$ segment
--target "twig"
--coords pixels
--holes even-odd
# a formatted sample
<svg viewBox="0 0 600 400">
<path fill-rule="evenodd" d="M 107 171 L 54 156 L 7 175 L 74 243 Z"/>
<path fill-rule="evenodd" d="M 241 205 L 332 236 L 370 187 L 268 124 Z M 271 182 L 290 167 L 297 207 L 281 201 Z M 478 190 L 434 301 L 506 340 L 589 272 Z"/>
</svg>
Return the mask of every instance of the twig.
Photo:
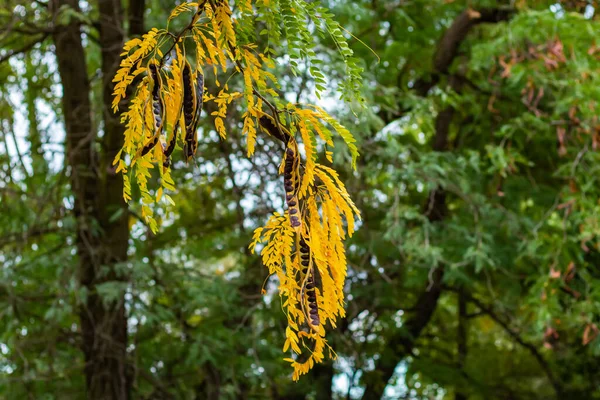
<svg viewBox="0 0 600 400">
<path fill-rule="evenodd" d="M 193 28 L 198 16 L 204 11 L 204 6 L 207 0 L 205 0 L 198 4 L 198 8 L 192 19 L 188 25 L 175 36 L 171 32 L 167 32 L 170 36 L 174 38 L 173 43 L 169 49 L 164 53 L 165 55 L 161 60 L 159 67 L 160 69 L 164 64 L 164 62 L 170 53 L 179 41 L 183 35 Z"/>
</svg>

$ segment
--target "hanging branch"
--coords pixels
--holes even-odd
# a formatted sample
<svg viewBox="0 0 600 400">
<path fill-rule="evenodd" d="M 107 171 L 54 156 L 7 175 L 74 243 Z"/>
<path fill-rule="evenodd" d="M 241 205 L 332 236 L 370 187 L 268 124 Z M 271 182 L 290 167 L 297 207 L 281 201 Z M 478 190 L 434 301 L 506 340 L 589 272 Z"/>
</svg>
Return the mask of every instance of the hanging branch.
<svg viewBox="0 0 600 400">
<path fill-rule="evenodd" d="M 238 33 L 253 27 L 255 17 L 252 2 L 239 3 L 241 19 L 234 20 L 228 1 L 205 0 L 198 3 L 182 3 L 172 11 L 169 21 L 183 13 L 193 13 L 190 22 L 177 34 L 154 28 L 140 38 L 132 39 L 124 45 L 123 59 L 115 76 L 113 111 L 118 111 L 121 99 L 128 96 L 128 86 L 137 82 L 127 110 L 120 115 L 126 127 L 123 147 L 114 160 L 117 172 L 123 172 L 125 201 L 131 201 L 131 183 L 134 178 L 142 194 L 141 217 L 155 233 L 159 229 L 151 204 L 175 203 L 167 193 L 177 191 L 171 176 L 171 157 L 178 143 L 182 143 L 184 160 L 194 165 L 198 141 L 197 131 L 204 103 L 214 102 L 214 128 L 224 141 L 227 137 L 224 121 L 229 106 L 240 99 L 244 108 L 242 133 L 246 139 L 248 158 L 254 155 L 258 129 L 285 144 L 279 171 L 283 176 L 286 212 L 273 214 L 264 226 L 255 230 L 250 248 L 251 253 L 260 246 L 263 264 L 280 279 L 279 292 L 283 298 L 288 322 L 284 352 L 292 349 L 292 357 L 285 358 L 294 369 L 294 381 L 324 359 L 324 350 L 329 348 L 329 357 L 336 358 L 325 338 L 325 327 L 345 315 L 343 290 L 347 267 L 343 241 L 354 232 L 355 219 L 361 217 L 335 170 L 316 161 L 319 141 L 325 149 L 326 159 L 331 163 L 334 134 L 338 134 L 348 147 L 354 167 L 358 152 L 353 135 L 318 105 L 277 102 L 278 79 L 269 71 L 275 69 L 275 61 L 267 54 L 260 53 L 257 46 Z M 326 12 L 319 9 L 330 32 L 346 61 L 351 53 L 341 31 Z M 218 74 L 231 70 L 243 79 L 243 92 L 231 91 L 228 82 L 221 85 Z M 214 94 L 204 87 L 205 74 L 212 73 L 219 90 Z M 155 165 L 160 176 L 160 187 L 152 191 L 148 183 Z M 357 85 L 356 69 L 351 69 L 350 82 L 343 90 L 347 96 Z M 309 16 L 316 19 L 315 10 L 300 0 L 296 4 Z M 317 84 L 323 84 L 325 77 L 314 67 L 310 69 Z M 298 25 L 302 16 L 287 15 L 286 23 Z M 187 54 L 194 54 L 196 60 L 190 64 Z M 172 60 L 167 67 L 167 56 Z"/>
</svg>

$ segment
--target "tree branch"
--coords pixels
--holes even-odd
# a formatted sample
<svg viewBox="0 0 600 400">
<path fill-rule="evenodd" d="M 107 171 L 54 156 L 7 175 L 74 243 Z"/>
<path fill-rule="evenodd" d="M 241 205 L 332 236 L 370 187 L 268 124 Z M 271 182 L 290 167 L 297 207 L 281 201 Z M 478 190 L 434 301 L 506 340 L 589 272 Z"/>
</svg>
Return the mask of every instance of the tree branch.
<svg viewBox="0 0 600 400">
<path fill-rule="evenodd" d="M 403 328 L 391 336 L 384 351 L 376 362 L 374 371 L 364 374 L 366 385 L 363 400 L 373 400 L 380 399 L 383 394 L 388 381 L 392 377 L 399 362 L 411 353 L 420 334 L 432 318 L 442 291 L 442 283 L 444 275 L 444 265 L 432 266 L 429 275 L 429 280 L 424 290 L 419 297 L 415 306 L 415 311 L 404 322 Z M 441 38 L 434 55 L 434 76 L 429 82 L 421 78 L 414 87 L 419 95 L 425 96 L 431 87 L 438 83 L 441 74 L 446 74 L 450 66 L 458 54 L 458 48 L 474 25 L 485 22 L 495 22 L 509 18 L 511 12 L 498 9 L 486 9 L 479 11 L 467 9 L 458 16 Z M 455 111 L 452 107 L 448 107 L 438 113 L 435 122 L 435 135 L 432 145 L 434 151 L 447 151 L 449 144 L 448 138 Z M 430 193 L 428 202 L 424 208 L 424 213 L 431 222 L 438 222 L 443 220 L 447 214 L 446 197 L 446 192 L 438 187 Z M 449 83 L 458 92 L 462 86 L 459 79 L 451 77 Z"/>
<path fill-rule="evenodd" d="M 51 35 L 51 31 L 47 31 L 42 33 L 38 38 L 33 40 L 22 47 L 18 49 L 14 49 L 7 52 L 4 56 L 0 57 L 0 64 L 1 64 L 9 60 L 13 56 L 27 52 L 33 48 L 36 44 L 41 43 Z"/>
<path fill-rule="evenodd" d="M 473 27 L 482 23 L 495 23 L 508 20 L 513 14 L 514 10 L 510 8 L 487 8 L 479 10 L 467 9 L 457 16 L 451 25 L 444 33 L 440 39 L 433 57 L 433 70 L 430 76 L 417 79 L 412 87 L 418 95 L 424 97 L 440 80 L 442 76 L 447 74 L 449 69 L 456 57 L 461 44 Z M 382 112 L 379 116 L 383 119 L 386 124 L 406 113 L 407 109 L 401 109 L 390 116 Z"/>
<path fill-rule="evenodd" d="M 446 31 L 440 40 L 433 58 L 433 74 L 430 79 L 421 78 L 415 83 L 414 88 L 420 96 L 425 96 L 429 90 L 439 82 L 441 76 L 447 74 L 452 63 L 458 54 L 459 47 L 473 27 L 482 23 L 496 23 L 502 21 L 508 20 L 513 13 L 513 9 L 491 8 L 488 8 L 479 10 L 467 9 L 460 14 Z"/>
<path fill-rule="evenodd" d="M 543 370 L 554 389 L 557 395 L 557 398 L 563 398 L 563 389 L 561 384 L 555 377 L 549 365 L 541 354 L 537 349 L 535 345 L 527 341 L 520 336 L 516 329 L 512 328 L 507 320 L 499 315 L 492 307 L 484 303 L 472 295 L 463 292 L 459 289 L 451 287 L 445 287 L 446 290 L 454 291 L 463 295 L 467 301 L 473 304 L 481 310 L 484 314 L 488 316 L 500 326 L 513 340 L 531 353 Z"/>
</svg>

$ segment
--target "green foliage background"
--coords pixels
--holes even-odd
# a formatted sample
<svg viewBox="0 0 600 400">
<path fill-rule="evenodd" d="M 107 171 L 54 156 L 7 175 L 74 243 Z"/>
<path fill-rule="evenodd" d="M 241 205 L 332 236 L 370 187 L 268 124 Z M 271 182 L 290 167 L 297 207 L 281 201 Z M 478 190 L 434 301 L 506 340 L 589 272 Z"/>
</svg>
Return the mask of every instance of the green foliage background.
<svg viewBox="0 0 600 400">
<path fill-rule="evenodd" d="M 281 354 L 285 324 L 275 286 L 257 257 L 246 250 L 253 230 L 282 205 L 283 187 L 277 175 L 280 148 L 268 138 L 260 136 L 255 157 L 247 160 L 240 125 L 241 109 L 232 111 L 227 122 L 231 138 L 221 142 L 207 117 L 194 166 L 176 162 L 174 178 L 180 191 L 173 196 L 177 206 L 156 212 L 163 218 L 163 231 L 153 236 L 131 209 L 129 259 L 116 268 L 125 281 L 110 281 L 97 287 L 106 302 L 124 297 L 128 320 L 128 353 L 133 399 L 366 399 L 379 397 L 393 399 L 600 399 L 599 279 L 600 173 L 598 103 L 600 99 L 597 3 L 587 1 L 322 1 L 357 40 L 345 33 L 364 76 L 365 109 L 337 101 L 336 84 L 349 73 L 333 42 L 317 35 L 314 56 L 328 83 L 317 82 L 323 103 L 357 136 L 360 154 L 355 172 L 350 169 L 350 154 L 337 154 L 334 161 L 364 218 L 359 230 L 348 244 L 347 317 L 328 338 L 340 357 L 335 362 L 322 365 L 295 384 Z M 45 41 L 26 52 L 6 57 L 27 43 L 31 34 L 11 32 L 8 28 L 14 18 L 27 20 L 30 31 L 50 26 L 42 2 L 20 3 L 10 0 L 0 14 L 0 132 L 0 399 L 85 399 L 78 307 L 86 302 L 87 294 L 77 281 L 73 199 L 65 163 L 63 117 L 60 111 L 61 88 L 51 41 Z M 98 12 L 93 2 L 84 4 L 81 18 L 94 107 L 94 120 L 101 135 L 100 51 L 93 22 Z M 471 25 L 446 66 L 434 65 L 446 31 L 465 13 L 482 13 L 494 9 L 507 13 L 501 20 Z M 315 79 L 296 52 L 294 72 L 282 58 L 278 72 L 285 97 L 314 102 Z M 146 28 L 164 25 L 173 2 L 154 0 L 147 3 Z M 406 327 L 425 316 L 423 306 L 433 313 L 416 336 Z M 276 54 L 287 54 L 288 44 L 283 37 L 268 44 Z M 388 362 L 397 367 L 389 383 L 381 366 Z M 445 120 L 447 127 L 444 147 L 435 147 Z M 432 305 L 422 300 L 433 290 L 441 292 Z"/>
</svg>

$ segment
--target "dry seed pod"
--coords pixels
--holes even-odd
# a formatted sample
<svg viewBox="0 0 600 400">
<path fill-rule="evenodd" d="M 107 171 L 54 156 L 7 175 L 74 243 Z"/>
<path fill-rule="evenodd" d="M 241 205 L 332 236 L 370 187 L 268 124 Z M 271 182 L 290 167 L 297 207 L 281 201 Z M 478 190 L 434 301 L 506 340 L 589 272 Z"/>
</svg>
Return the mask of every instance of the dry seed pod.
<svg viewBox="0 0 600 400">
<path fill-rule="evenodd" d="M 290 135 L 286 128 L 282 126 L 278 128 L 275 120 L 270 116 L 264 113 L 259 119 L 259 123 L 264 130 L 270 135 L 278 139 L 284 143 L 288 143 L 290 139 Z"/>
<path fill-rule="evenodd" d="M 152 98 L 152 108 L 154 120 L 154 129 L 156 130 L 156 134 L 162 134 L 163 123 L 165 118 L 164 112 L 165 112 L 164 106 L 164 102 L 161 91 L 162 85 L 160 74 L 158 68 L 156 64 L 149 64 L 150 75 L 153 81 Z"/>
<path fill-rule="evenodd" d="M 194 103 L 194 115 L 191 128 L 186 127 L 185 148 L 185 155 L 188 160 L 194 156 L 196 152 L 198 143 L 197 140 L 197 131 L 203 102 L 204 80 L 203 74 L 197 73 L 196 83 L 194 86 L 195 90 Z"/>
<path fill-rule="evenodd" d="M 183 111 L 185 127 L 184 150 L 184 157 L 189 161 L 196 151 L 194 144 L 198 145 L 195 140 L 195 133 L 193 129 L 195 115 L 196 99 L 196 89 L 193 83 L 193 78 L 190 64 L 186 61 L 182 70 L 183 90 Z"/>
<path fill-rule="evenodd" d="M 197 74 L 195 89 L 196 89 L 196 95 L 195 114 L 193 128 L 194 135 L 197 130 L 200 118 L 203 103 L 204 81 L 204 74 L 198 71 Z"/>
<path fill-rule="evenodd" d="M 302 306 L 304 299 L 304 294 L 305 292 L 308 306 L 308 316 L 304 310 L 304 313 L 308 324 L 313 330 L 317 331 L 320 324 L 319 309 L 316 294 L 315 270 L 311 259 L 309 246 L 302 237 L 300 240 L 300 258 L 301 270 L 304 276 L 301 292 L 302 294 Z"/>
<path fill-rule="evenodd" d="M 170 140 L 166 146 L 163 146 L 163 155 L 164 153 L 163 166 L 165 168 L 169 168 L 171 165 L 171 156 L 175 148 L 179 131 L 181 124 L 181 116 L 184 104 L 184 99 L 185 95 L 182 94 L 178 107 L 176 116 L 175 117 L 176 121 L 175 122 Z M 189 63 L 186 61 L 182 68 L 179 84 L 183 87 L 185 87 L 184 82 L 184 77 L 183 69 L 188 68 L 185 75 L 189 77 L 190 70 L 189 67 Z M 179 57 L 178 53 L 176 51 L 176 56 Z"/>
<path fill-rule="evenodd" d="M 176 144 L 177 138 L 177 132 L 179 128 L 180 123 L 178 118 L 175 124 L 171 138 L 168 144 L 163 146 L 163 152 L 164 156 L 163 167 L 165 168 L 169 168 L 171 164 L 171 155 L 174 150 Z"/>
<path fill-rule="evenodd" d="M 182 70 L 183 90 L 183 109 L 186 132 L 188 127 L 191 127 L 193 120 L 194 115 L 195 95 L 195 89 L 193 85 L 192 78 L 192 73 L 190 64 L 186 61 Z"/>
<path fill-rule="evenodd" d="M 150 152 L 156 145 L 158 141 L 158 137 L 156 136 L 154 136 L 144 145 L 140 153 L 140 156 L 143 156 Z"/>
<path fill-rule="evenodd" d="M 139 152 L 139 156 L 143 156 L 147 154 L 155 147 L 159 140 L 159 136 L 162 132 L 164 119 L 164 103 L 161 92 L 161 78 L 156 64 L 150 64 L 148 68 L 152 79 L 152 101 L 151 101 L 153 121 L 153 130 L 152 137 L 147 141 Z"/>
<path fill-rule="evenodd" d="M 288 212 L 291 226 L 298 232 L 302 224 L 299 209 L 298 199 L 296 194 L 299 180 L 299 173 L 297 151 L 295 141 L 290 141 L 285 151 L 284 172 L 284 186 L 286 197 L 286 201 L 288 208 Z"/>
</svg>

